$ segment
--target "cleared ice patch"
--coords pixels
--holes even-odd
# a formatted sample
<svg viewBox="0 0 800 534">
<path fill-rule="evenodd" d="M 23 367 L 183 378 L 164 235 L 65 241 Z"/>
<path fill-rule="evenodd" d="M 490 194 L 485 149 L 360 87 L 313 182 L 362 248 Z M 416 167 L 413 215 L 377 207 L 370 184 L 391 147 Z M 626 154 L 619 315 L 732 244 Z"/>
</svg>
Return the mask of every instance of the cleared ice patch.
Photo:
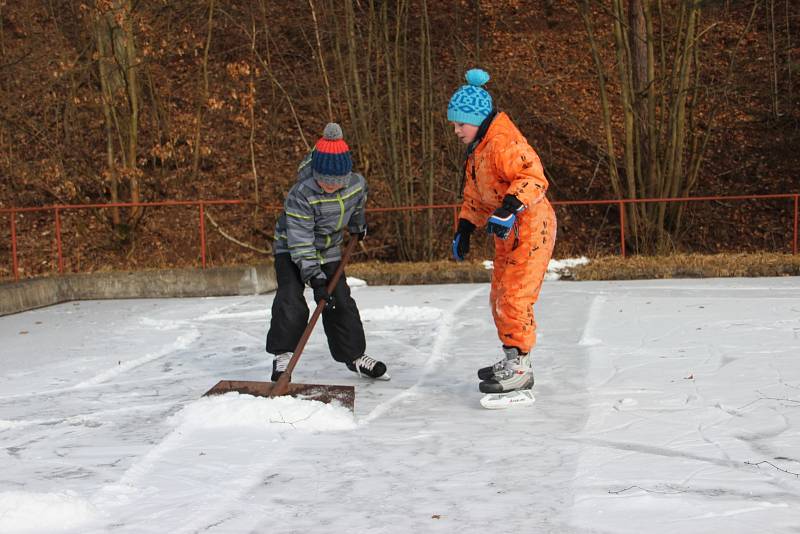
<svg viewBox="0 0 800 534">
<path fill-rule="evenodd" d="M 394 320 L 399 321 L 429 321 L 438 319 L 443 315 L 443 310 L 435 307 L 404 307 L 391 305 L 381 308 L 363 309 L 360 314 L 363 321 L 369 321 Z"/>
<path fill-rule="evenodd" d="M 310 400 L 303 400 L 289 396 L 272 398 L 257 397 L 235 393 L 229 393 L 222 395 L 202 398 L 190 404 L 171 418 L 170 423 L 183 429 L 200 430 L 226 429 L 236 427 L 273 430 L 279 425 L 281 430 L 287 427 L 311 432 L 352 430 L 357 426 L 352 412 L 342 406 Z"/>
<path fill-rule="evenodd" d="M 161 320 L 148 317 L 141 317 L 139 320 L 139 324 L 153 330 L 165 331 L 174 330 L 185 326 L 184 321 L 168 320 Z"/>
<path fill-rule="evenodd" d="M 210 321 L 222 319 L 235 319 L 239 320 L 244 319 L 251 319 L 260 321 L 271 315 L 270 310 L 266 308 L 262 309 L 259 309 L 247 311 L 235 312 L 209 312 L 197 318 L 200 321 Z"/>
<path fill-rule="evenodd" d="M 0 493 L 0 532 L 12 532 L 16 533 L 35 532 L 45 532 L 49 533 L 62 532 L 74 529 L 96 518 L 98 514 L 96 509 L 89 503 L 71 491 L 54 493 L 36 493 L 20 491 L 9 491 Z"/>
</svg>

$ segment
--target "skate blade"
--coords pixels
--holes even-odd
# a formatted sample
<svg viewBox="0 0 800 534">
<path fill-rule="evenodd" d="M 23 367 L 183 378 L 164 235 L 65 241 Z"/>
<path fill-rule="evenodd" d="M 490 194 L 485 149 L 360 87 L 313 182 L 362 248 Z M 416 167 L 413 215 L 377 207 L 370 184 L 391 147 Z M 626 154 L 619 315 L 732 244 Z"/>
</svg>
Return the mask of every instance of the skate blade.
<svg viewBox="0 0 800 534">
<path fill-rule="evenodd" d="M 370 381 L 389 381 L 391 378 L 388 372 L 384 373 L 384 374 L 378 377 L 371 377 L 367 375 L 358 375 L 358 373 L 354 372 L 359 378 Z"/>
<path fill-rule="evenodd" d="M 480 399 L 480 404 L 487 409 L 504 409 L 513 407 L 530 406 L 535 402 L 535 398 L 531 390 L 520 390 L 506 393 L 487 394 Z"/>
</svg>

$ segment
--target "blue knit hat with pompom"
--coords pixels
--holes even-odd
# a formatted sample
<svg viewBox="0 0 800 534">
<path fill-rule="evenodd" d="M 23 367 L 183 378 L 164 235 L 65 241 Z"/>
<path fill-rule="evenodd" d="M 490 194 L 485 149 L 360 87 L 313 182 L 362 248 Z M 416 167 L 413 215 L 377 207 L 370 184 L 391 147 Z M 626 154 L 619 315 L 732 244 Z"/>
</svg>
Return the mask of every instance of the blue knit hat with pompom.
<svg viewBox="0 0 800 534">
<path fill-rule="evenodd" d="M 454 93 L 449 102 L 448 109 L 448 121 L 463 123 L 479 126 L 493 109 L 492 96 L 481 87 L 488 82 L 490 78 L 489 74 L 481 69 L 470 69 L 465 76 L 468 85 L 463 85 Z"/>
</svg>

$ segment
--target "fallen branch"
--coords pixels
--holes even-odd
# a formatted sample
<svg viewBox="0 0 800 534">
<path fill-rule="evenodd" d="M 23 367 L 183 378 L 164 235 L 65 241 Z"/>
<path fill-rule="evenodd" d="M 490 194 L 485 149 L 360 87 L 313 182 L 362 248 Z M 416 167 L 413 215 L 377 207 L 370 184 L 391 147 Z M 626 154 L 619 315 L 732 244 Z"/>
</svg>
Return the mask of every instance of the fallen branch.
<svg viewBox="0 0 800 534">
<path fill-rule="evenodd" d="M 608 493 L 613 494 L 620 494 L 629 490 L 634 489 L 639 489 L 648 493 L 666 494 L 670 494 L 687 493 L 686 491 L 667 491 L 651 490 L 637 485 L 633 485 L 620 490 L 608 490 Z"/>
<path fill-rule="evenodd" d="M 755 462 L 745 461 L 744 463 L 748 465 L 759 466 L 762 464 L 766 464 L 774 468 L 779 471 L 795 476 L 796 478 L 800 478 L 800 473 L 791 472 L 776 465 L 768 461 L 764 460 L 763 461 Z"/>
<path fill-rule="evenodd" d="M 239 240 L 225 232 L 206 210 L 205 215 L 206 217 L 211 224 L 223 237 L 236 244 L 243 247 L 254 251 L 263 254 L 270 254 L 272 250 L 266 249 L 260 249 L 254 246 Z"/>
</svg>

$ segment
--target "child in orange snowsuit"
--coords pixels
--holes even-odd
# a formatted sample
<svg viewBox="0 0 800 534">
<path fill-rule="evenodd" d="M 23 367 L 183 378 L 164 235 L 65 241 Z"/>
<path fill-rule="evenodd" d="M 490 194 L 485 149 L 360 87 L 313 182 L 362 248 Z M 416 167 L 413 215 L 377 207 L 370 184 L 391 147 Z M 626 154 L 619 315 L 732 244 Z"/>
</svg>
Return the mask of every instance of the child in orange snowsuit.
<svg viewBox="0 0 800 534">
<path fill-rule="evenodd" d="M 495 254 L 490 300 L 492 312 L 505 357 L 494 365 L 479 370 L 480 390 L 486 394 L 533 388 L 533 379 L 530 352 L 537 340 L 533 306 L 538 297 L 555 242 L 556 216 L 545 195 L 548 186 L 539 157 L 507 115 L 494 110 L 491 95 L 481 87 L 490 79 L 487 72 L 474 68 L 465 75 L 468 83 L 454 93 L 448 107 L 448 120 L 453 123 L 455 135 L 468 146 L 464 170 L 464 197 L 457 231 L 452 242 L 454 259 L 463 260 L 469 250 L 470 234 L 478 227 L 486 226 L 488 233 L 494 234 Z"/>
</svg>

